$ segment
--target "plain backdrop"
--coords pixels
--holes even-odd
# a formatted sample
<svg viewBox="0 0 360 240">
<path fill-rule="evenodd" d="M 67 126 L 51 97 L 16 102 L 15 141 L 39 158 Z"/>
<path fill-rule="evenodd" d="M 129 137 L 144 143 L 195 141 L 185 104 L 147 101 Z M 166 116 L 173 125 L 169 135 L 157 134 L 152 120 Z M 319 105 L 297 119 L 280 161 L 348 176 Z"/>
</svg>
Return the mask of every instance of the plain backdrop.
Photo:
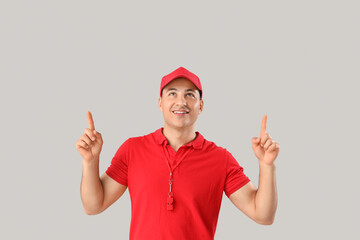
<svg viewBox="0 0 360 240">
<path fill-rule="evenodd" d="M 262 117 L 268 115 L 267 130 L 272 138 L 280 143 L 276 174 L 279 200 L 275 223 L 270 226 L 263 226 L 254 222 L 236 208 L 224 194 L 215 236 L 216 240 L 255 239 L 355 239 L 359 236 L 359 128 L 360 5 L 358 1 L 307 0 L 303 1 L 70 1 L 13 1 L 0 1 L 0 97 L 1 111 L 0 124 L 1 148 L 0 201 L 0 239 L 128 239 L 131 215 L 131 203 L 128 191 L 102 214 L 90 216 L 84 213 L 80 196 L 80 183 L 82 172 L 82 159 L 74 145 L 87 127 L 86 110 L 92 112 L 96 129 L 103 135 L 104 143 L 100 158 L 100 175 L 106 170 L 119 146 L 129 137 L 146 135 L 163 126 L 163 116 L 157 105 L 161 78 L 181 66 L 197 74 L 203 83 L 205 108 L 195 127 L 206 139 L 226 148 L 232 153 L 254 184 L 258 184 L 258 162 L 251 147 L 251 137 L 259 136 Z"/>
</svg>

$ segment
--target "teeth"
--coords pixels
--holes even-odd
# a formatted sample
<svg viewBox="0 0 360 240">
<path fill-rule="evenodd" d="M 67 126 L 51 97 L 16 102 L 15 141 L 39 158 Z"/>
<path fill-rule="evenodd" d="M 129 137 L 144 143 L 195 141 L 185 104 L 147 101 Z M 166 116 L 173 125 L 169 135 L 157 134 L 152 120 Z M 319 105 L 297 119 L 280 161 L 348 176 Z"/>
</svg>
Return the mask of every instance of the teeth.
<svg viewBox="0 0 360 240">
<path fill-rule="evenodd" d="M 174 111 L 174 113 L 179 113 L 183 114 L 187 112 Z"/>
</svg>

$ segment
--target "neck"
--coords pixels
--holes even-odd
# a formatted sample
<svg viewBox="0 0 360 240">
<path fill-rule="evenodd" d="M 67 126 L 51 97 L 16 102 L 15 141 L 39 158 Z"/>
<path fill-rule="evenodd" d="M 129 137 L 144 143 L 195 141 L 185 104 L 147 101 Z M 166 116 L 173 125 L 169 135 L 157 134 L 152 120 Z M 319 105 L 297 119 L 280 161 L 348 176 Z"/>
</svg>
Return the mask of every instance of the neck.
<svg viewBox="0 0 360 240">
<path fill-rule="evenodd" d="M 164 135 L 167 139 L 169 143 L 174 149 L 176 151 L 183 145 L 184 145 L 192 141 L 196 138 L 196 134 L 194 128 L 195 127 L 187 128 L 182 128 L 178 129 L 172 128 L 168 126 L 165 123 L 164 127 L 163 132 Z"/>
</svg>

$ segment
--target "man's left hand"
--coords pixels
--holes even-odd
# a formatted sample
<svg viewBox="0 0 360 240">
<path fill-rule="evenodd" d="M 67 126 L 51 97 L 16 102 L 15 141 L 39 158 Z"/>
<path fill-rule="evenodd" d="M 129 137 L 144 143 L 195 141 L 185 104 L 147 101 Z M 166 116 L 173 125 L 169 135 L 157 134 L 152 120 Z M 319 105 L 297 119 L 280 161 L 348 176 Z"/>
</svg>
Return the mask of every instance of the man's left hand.
<svg viewBox="0 0 360 240">
<path fill-rule="evenodd" d="M 268 133 L 266 131 L 267 114 L 266 116 L 265 114 L 262 120 L 261 128 L 260 137 L 253 137 L 252 140 L 252 147 L 257 158 L 258 158 L 259 162 L 260 163 L 264 163 L 268 165 L 269 165 L 273 164 L 275 160 L 278 155 L 280 147 L 278 143 L 272 139 Z"/>
</svg>

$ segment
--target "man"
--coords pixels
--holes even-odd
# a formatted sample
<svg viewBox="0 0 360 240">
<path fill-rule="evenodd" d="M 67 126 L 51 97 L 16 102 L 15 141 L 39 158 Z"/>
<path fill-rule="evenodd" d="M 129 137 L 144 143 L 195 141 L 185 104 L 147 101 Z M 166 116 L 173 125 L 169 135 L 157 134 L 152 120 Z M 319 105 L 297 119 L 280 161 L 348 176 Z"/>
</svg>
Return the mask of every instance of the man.
<svg viewBox="0 0 360 240">
<path fill-rule="evenodd" d="M 101 134 L 95 130 L 94 124 L 91 113 L 87 112 L 89 126 L 76 144 L 77 149 L 83 158 L 83 172 L 81 184 L 81 196 L 85 212 L 90 215 L 101 213 L 122 196 L 128 186 L 131 199 L 131 216 L 130 240 L 147 239 L 194 239 L 209 240 L 214 238 L 223 192 L 236 207 L 257 223 L 269 225 L 273 223 L 277 206 L 277 193 L 275 177 L 275 160 L 279 152 L 279 144 L 270 137 L 266 130 L 267 115 L 263 117 L 261 126 L 260 137 L 252 138 L 252 147 L 259 162 L 259 186 L 257 190 L 232 155 L 227 150 L 204 138 L 199 132 L 195 132 L 195 123 L 204 106 L 202 86 L 198 77 L 193 73 L 181 67 L 162 78 L 158 104 L 164 118 L 164 126 L 154 132 L 144 136 L 129 138 L 120 146 L 105 173 L 99 179 L 99 157 L 103 142 Z"/>
</svg>

